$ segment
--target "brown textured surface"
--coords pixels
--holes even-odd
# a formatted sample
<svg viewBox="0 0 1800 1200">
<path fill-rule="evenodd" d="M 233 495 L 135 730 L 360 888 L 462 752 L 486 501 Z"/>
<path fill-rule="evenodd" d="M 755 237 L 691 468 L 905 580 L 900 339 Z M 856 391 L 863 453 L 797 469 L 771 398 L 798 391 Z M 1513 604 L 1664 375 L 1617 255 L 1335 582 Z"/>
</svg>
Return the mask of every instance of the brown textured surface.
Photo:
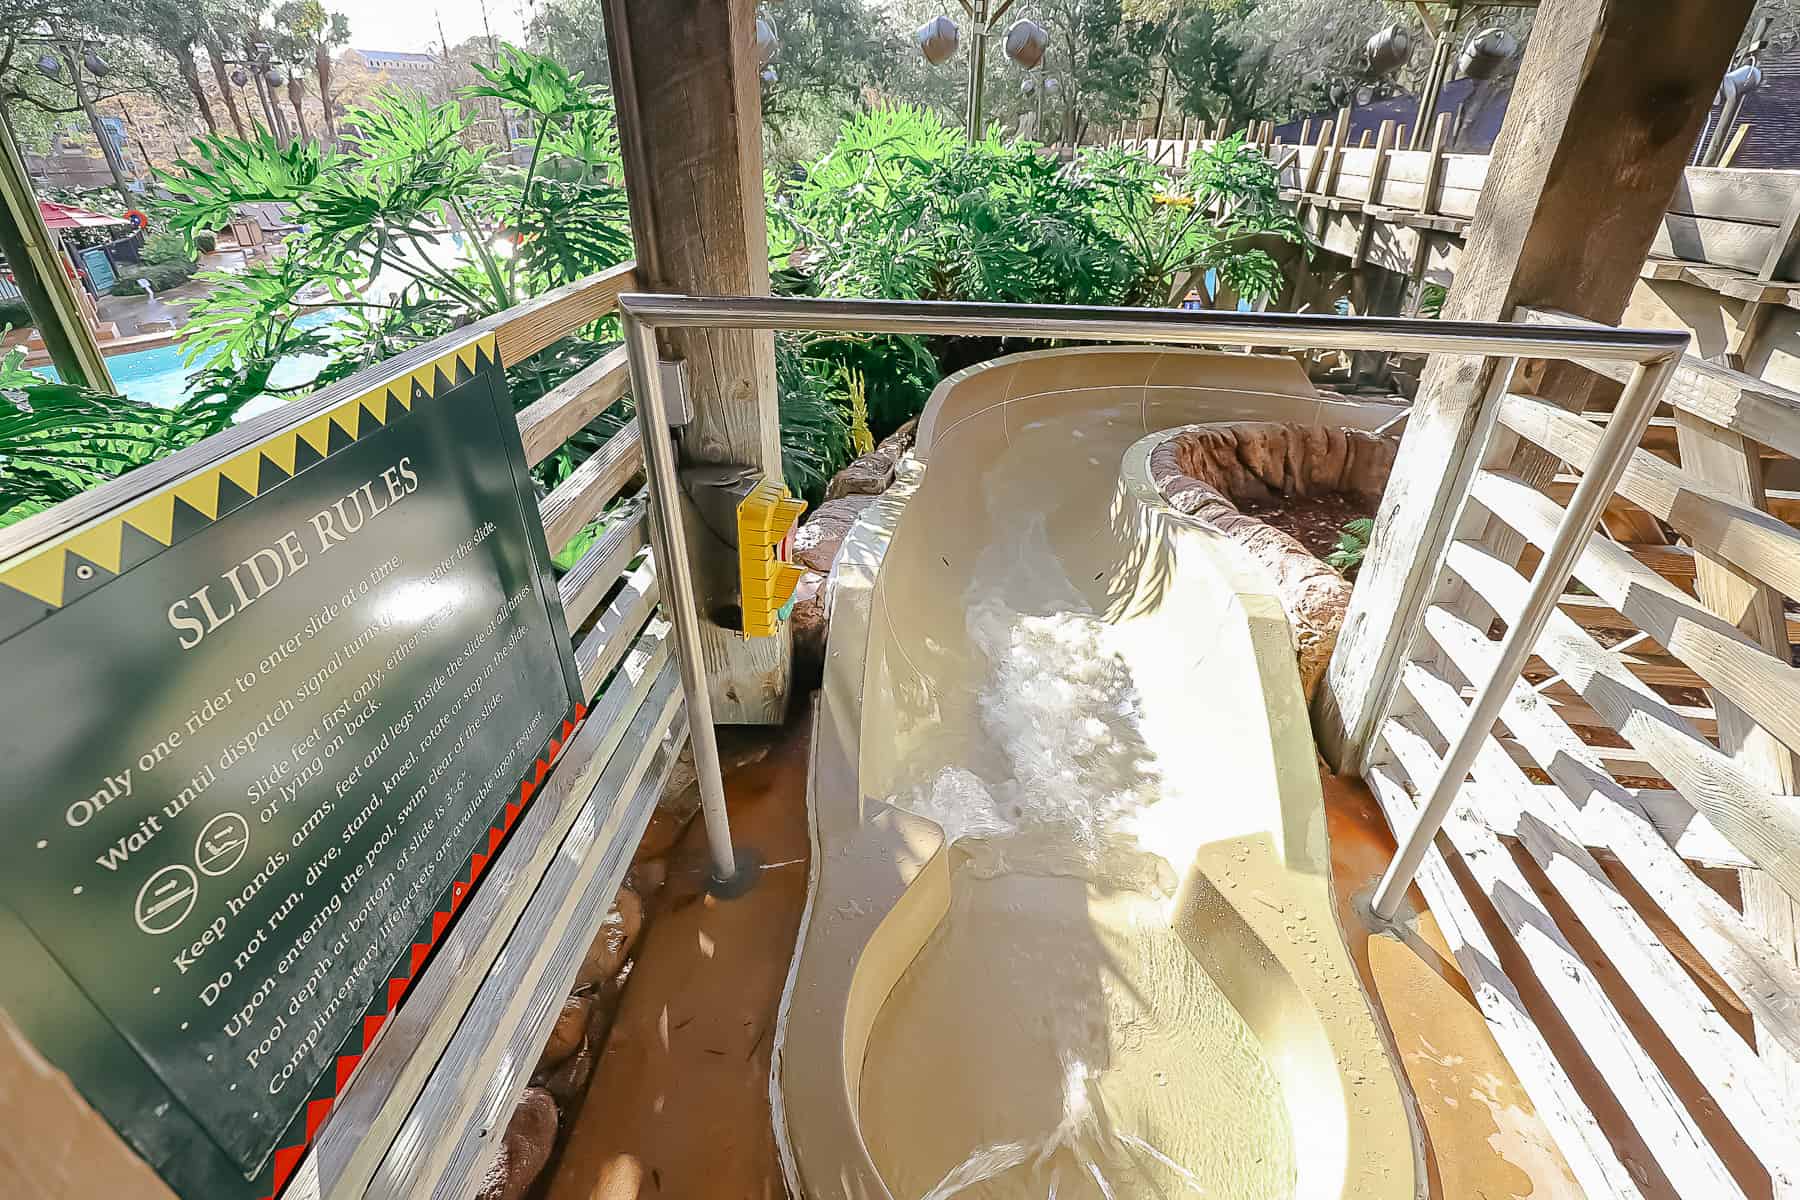
<svg viewBox="0 0 1800 1200">
<path fill-rule="evenodd" d="M 1322 771 L 1338 913 L 1365 985 L 1387 1025 L 1423 1125 L 1431 1196 L 1443 1200 L 1576 1197 L 1580 1190 L 1493 1037 L 1418 890 L 1409 895 L 1410 909 L 1422 914 L 1407 939 L 1369 932 L 1361 907 L 1394 852 L 1394 842 L 1373 799 L 1361 782 Z"/>
<path fill-rule="evenodd" d="M 809 720 L 792 720 L 779 732 L 768 756 L 728 771 L 726 785 L 735 842 L 760 856 L 764 868 L 756 888 L 739 899 L 722 903 L 701 895 L 705 858 L 704 824 L 695 819 L 674 852 L 660 913 L 645 931 L 613 1030 L 545 1195 L 551 1200 L 621 1200 L 625 1198 L 775 1198 L 785 1195 L 771 1127 L 767 1088 L 775 1018 L 806 894 L 809 841 L 805 803 Z"/>
<path fill-rule="evenodd" d="M 768 1110 L 768 1066 L 773 1024 L 805 894 L 806 819 L 804 804 L 807 727 L 790 721 L 766 759 L 734 771 L 726 782 L 737 838 L 761 851 L 767 863 L 802 860 L 766 871 L 757 890 L 724 906 L 696 898 L 694 866 L 704 846 L 698 821 L 688 832 L 670 880 L 669 910 L 648 928 L 618 1021 L 546 1193 L 550 1200 L 649 1200 L 654 1197 L 737 1200 L 785 1195 Z M 1359 783 L 1325 775 L 1324 786 L 1340 917 L 1366 986 L 1390 1028 L 1426 1131 L 1431 1195 L 1439 1200 L 1571 1197 L 1579 1191 L 1495 1043 L 1429 913 L 1421 919 L 1417 942 L 1370 935 L 1354 908 L 1387 863 L 1394 845 L 1372 800 Z"/>
<path fill-rule="evenodd" d="M 1301 541 L 1265 517 L 1246 515 L 1243 507 L 1276 508 L 1290 500 L 1342 496 L 1373 511 L 1393 461 L 1397 442 L 1359 430 L 1287 422 L 1233 421 L 1194 426 L 1172 436 L 1151 454 L 1151 471 L 1158 488 L 1171 505 L 1218 528 L 1246 548 L 1274 576 L 1276 590 L 1292 626 L 1304 693 L 1310 700 L 1329 662 L 1352 590 L 1350 583 L 1323 562 Z"/>
</svg>

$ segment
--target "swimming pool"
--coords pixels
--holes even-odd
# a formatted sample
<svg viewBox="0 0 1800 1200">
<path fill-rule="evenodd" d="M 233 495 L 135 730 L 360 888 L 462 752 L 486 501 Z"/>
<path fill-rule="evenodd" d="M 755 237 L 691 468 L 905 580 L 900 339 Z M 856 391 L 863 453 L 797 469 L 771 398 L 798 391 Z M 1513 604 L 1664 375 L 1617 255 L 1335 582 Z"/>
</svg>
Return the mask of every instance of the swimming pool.
<svg viewBox="0 0 1800 1200">
<path fill-rule="evenodd" d="M 206 354 L 190 366 L 185 361 L 185 349 L 178 342 L 153 348 L 107 356 L 107 365 L 119 392 L 138 402 L 167 408 L 176 406 L 186 398 L 189 382 L 215 354 Z M 328 361 L 321 355 L 297 355 L 278 364 L 270 379 L 276 387 L 301 383 L 311 378 Z M 299 318 L 298 327 L 311 328 L 333 322 L 341 315 L 342 309 L 321 309 Z M 240 420 L 284 402 L 272 396 L 251 402 L 238 414 Z M 32 369 L 50 380 L 60 380 L 55 367 L 47 364 Z"/>
</svg>

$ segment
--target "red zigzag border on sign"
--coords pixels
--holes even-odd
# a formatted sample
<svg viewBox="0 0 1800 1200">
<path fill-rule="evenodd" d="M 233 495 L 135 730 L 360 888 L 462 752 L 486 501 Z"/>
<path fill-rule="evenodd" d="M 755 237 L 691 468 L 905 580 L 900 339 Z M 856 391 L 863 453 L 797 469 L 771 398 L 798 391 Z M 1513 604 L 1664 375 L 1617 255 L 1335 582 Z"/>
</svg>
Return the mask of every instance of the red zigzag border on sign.
<svg viewBox="0 0 1800 1200">
<path fill-rule="evenodd" d="M 387 982 L 386 1013 L 364 1016 L 360 1052 L 337 1056 L 332 1095 L 310 1101 L 305 1108 L 305 1135 L 301 1142 L 274 1151 L 272 1191 L 262 1200 L 273 1200 L 280 1195 L 338 1098 L 388 1017 L 397 1009 L 484 870 L 587 715 L 587 706 L 578 703 L 548 743 L 547 750 L 521 780 L 518 800 L 506 802 L 497 824 L 488 828 L 487 852 L 471 854 L 469 883 L 453 882 L 448 909 L 435 910 L 428 922 L 428 940 L 412 944 L 404 974 L 394 976 Z"/>
</svg>

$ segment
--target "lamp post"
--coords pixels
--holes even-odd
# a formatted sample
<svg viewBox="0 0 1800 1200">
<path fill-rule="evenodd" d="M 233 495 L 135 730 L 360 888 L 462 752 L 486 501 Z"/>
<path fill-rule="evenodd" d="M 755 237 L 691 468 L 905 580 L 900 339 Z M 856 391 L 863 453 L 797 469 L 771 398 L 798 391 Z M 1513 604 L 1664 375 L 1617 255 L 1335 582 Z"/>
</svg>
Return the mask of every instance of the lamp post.
<svg viewBox="0 0 1800 1200">
<path fill-rule="evenodd" d="M 967 140 L 974 142 L 981 136 L 984 98 L 987 42 L 995 33 L 1001 20 L 1015 0 L 1001 0 L 997 7 L 990 8 L 990 0 L 960 0 L 973 25 L 966 107 Z M 1028 70 L 1038 66 L 1048 42 L 1048 33 L 1034 21 L 1022 18 L 1006 30 L 1004 49 L 1008 56 Z M 914 35 L 925 59 L 934 65 L 944 62 L 955 53 L 959 40 L 958 28 L 947 16 L 937 16 L 926 22 Z"/>
</svg>

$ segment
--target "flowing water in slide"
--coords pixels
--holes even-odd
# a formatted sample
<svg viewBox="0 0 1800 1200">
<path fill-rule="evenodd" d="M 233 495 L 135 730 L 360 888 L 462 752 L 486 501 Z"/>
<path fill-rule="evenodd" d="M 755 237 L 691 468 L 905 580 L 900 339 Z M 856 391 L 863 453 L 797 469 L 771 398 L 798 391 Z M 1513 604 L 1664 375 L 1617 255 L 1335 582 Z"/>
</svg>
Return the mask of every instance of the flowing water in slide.
<svg viewBox="0 0 1800 1200">
<path fill-rule="evenodd" d="M 1326 1197 L 1412 1195 L 1414 1157 L 1405 1111 L 1332 912 L 1318 781 L 1286 627 L 1264 581 L 1224 538 L 1161 507 L 1148 489 L 1146 432 L 1204 419 L 1375 421 L 1326 411 L 1291 361 L 1149 350 L 1099 350 L 1019 356 L 945 382 L 927 413 L 906 485 L 845 549 L 820 737 L 851 736 L 854 786 L 826 768 L 832 745 L 816 751 L 813 802 L 822 863 L 795 977 L 778 1084 L 804 1194 L 918 1198 Z M 855 1146 L 826 1150 L 828 1118 L 802 1131 L 807 1014 L 848 1009 L 835 1024 Z M 834 1004 L 829 977 L 847 951 L 850 971 Z M 854 675 L 860 706 L 837 694 Z"/>
</svg>

